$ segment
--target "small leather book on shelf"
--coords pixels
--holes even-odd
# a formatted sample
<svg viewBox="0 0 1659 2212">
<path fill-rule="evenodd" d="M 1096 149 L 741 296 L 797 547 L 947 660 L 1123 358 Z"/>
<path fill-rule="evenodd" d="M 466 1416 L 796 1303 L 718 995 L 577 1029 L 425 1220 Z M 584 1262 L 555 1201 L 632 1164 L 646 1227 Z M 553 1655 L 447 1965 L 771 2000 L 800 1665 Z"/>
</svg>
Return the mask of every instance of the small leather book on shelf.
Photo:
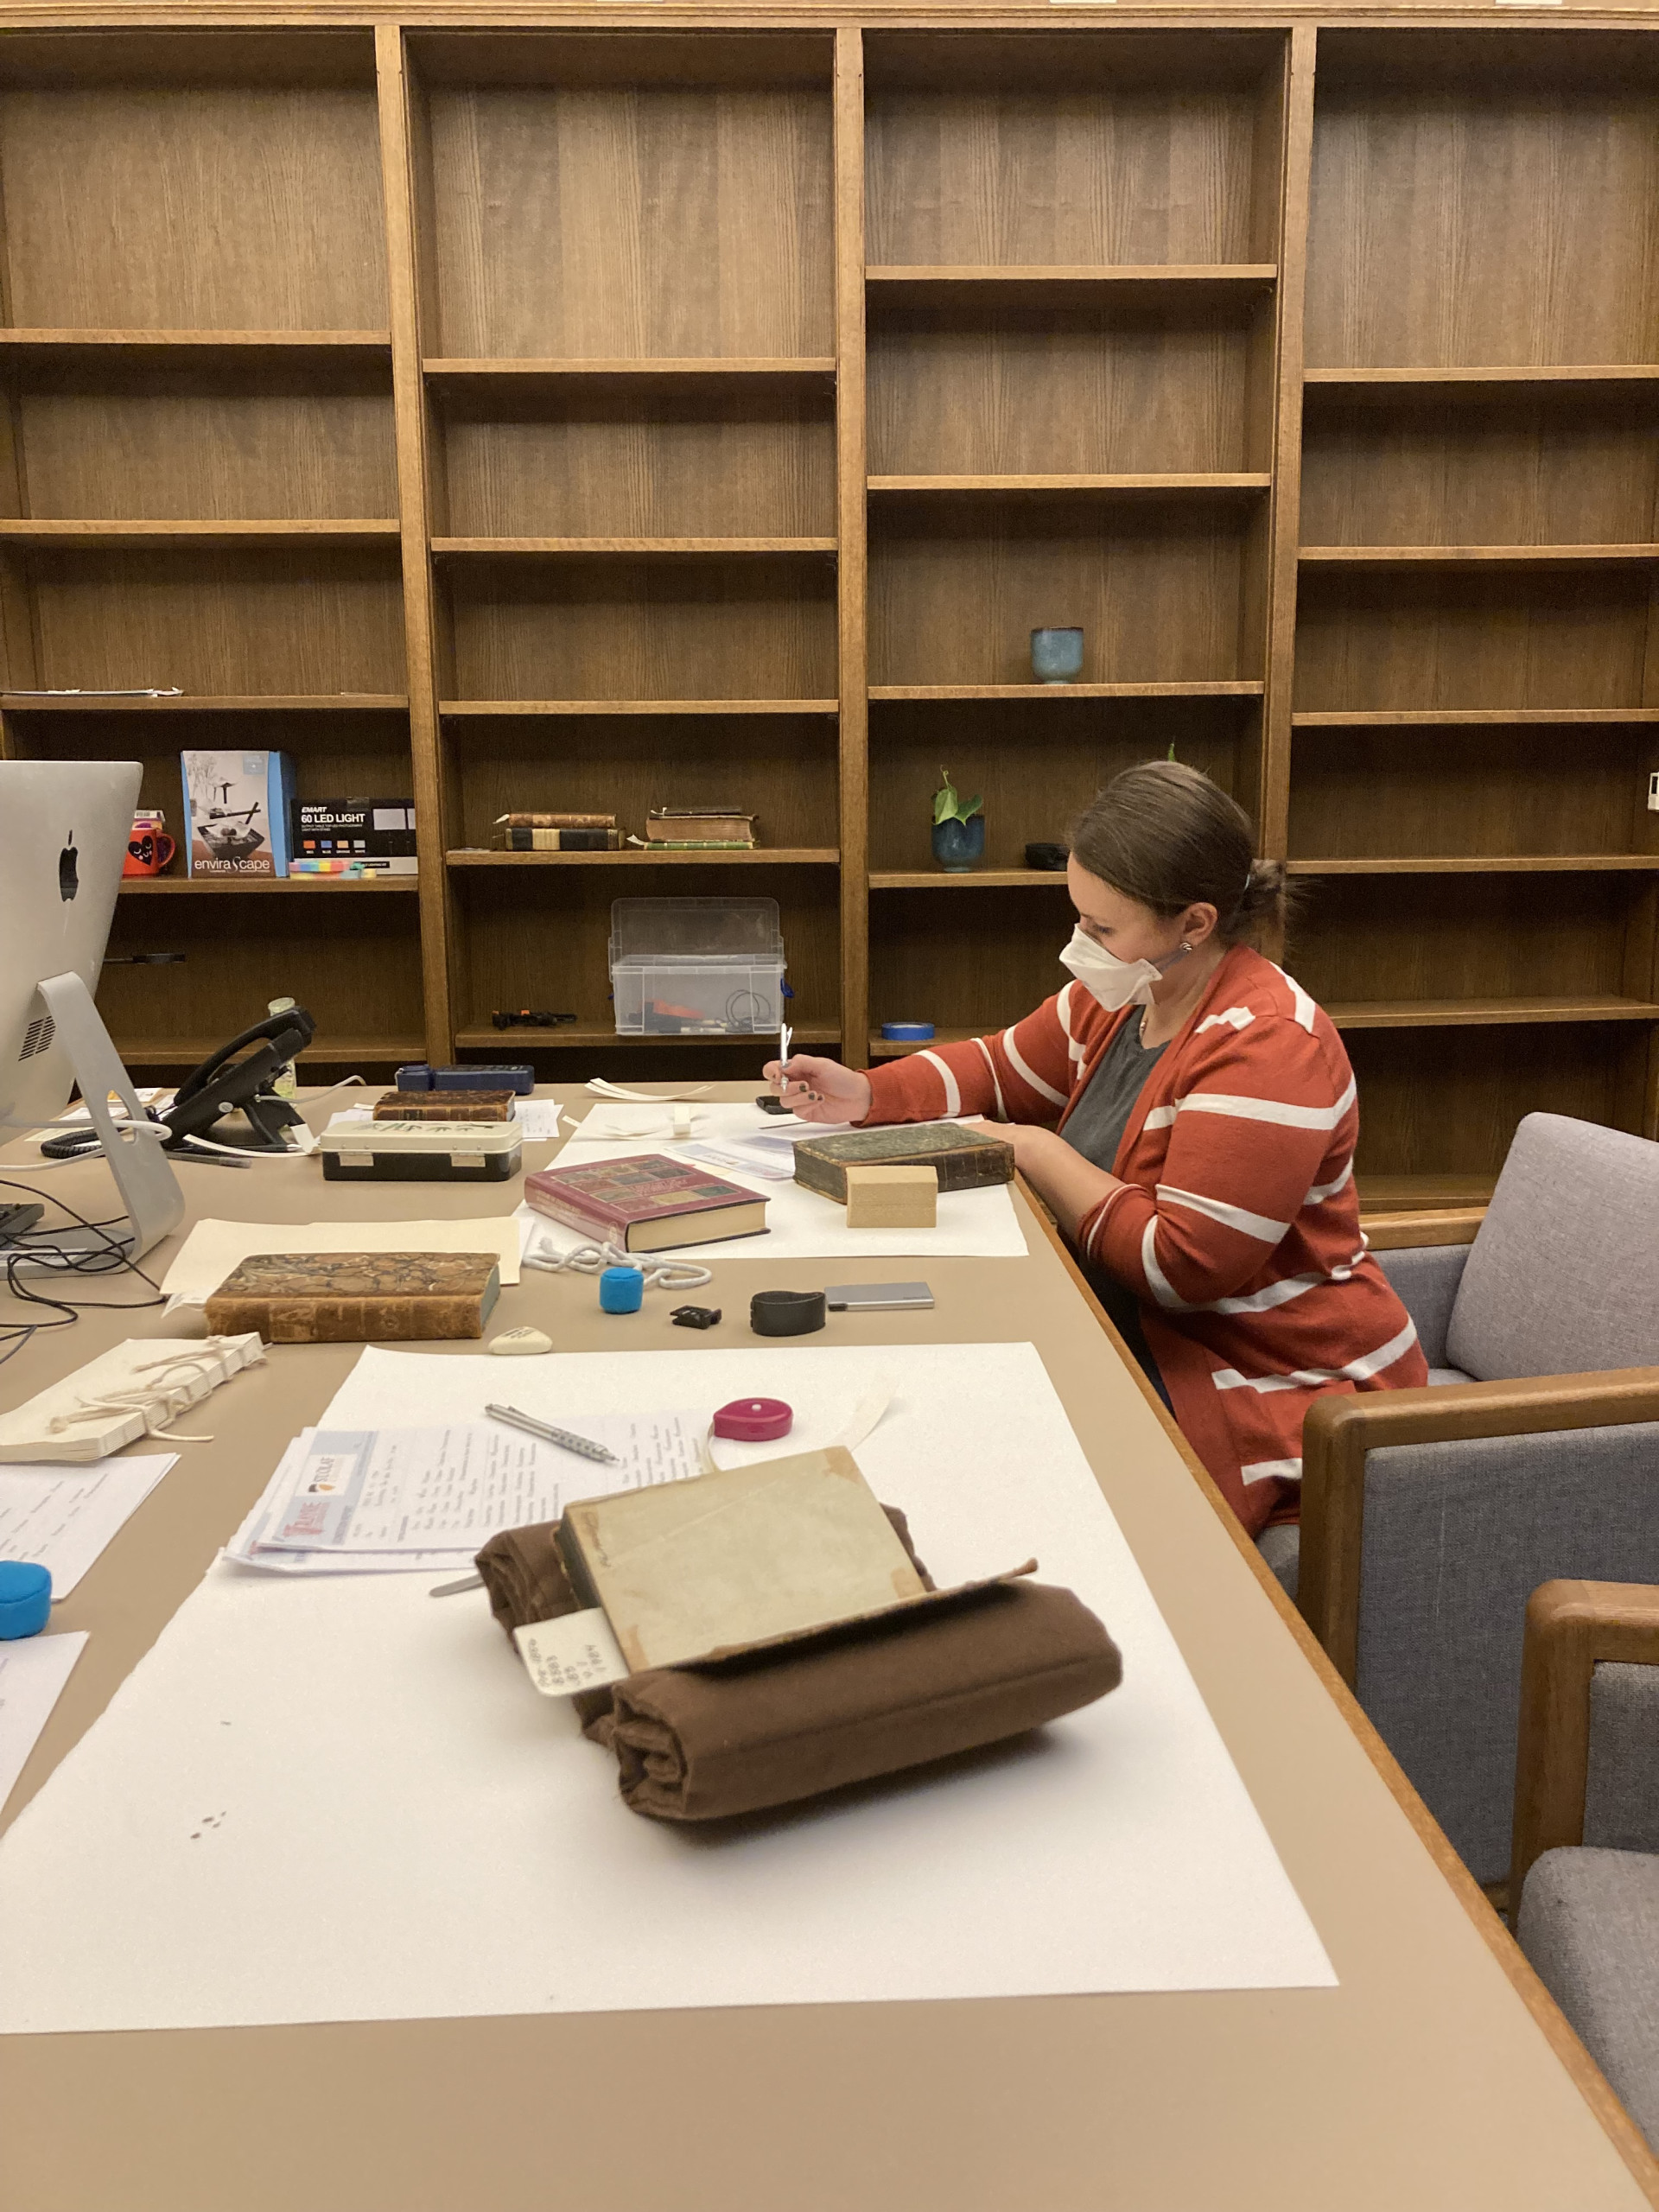
<svg viewBox="0 0 1659 2212">
<path fill-rule="evenodd" d="M 243 1261 L 206 1301 L 207 1326 L 216 1335 L 256 1331 L 267 1343 L 431 1341 L 480 1338 L 499 1292 L 499 1264 L 495 1254 L 460 1252 L 340 1253 L 251 1255 Z"/>
<path fill-rule="evenodd" d="M 936 1169 L 939 1195 L 1011 1182 L 1014 1173 L 1013 1147 L 996 1138 L 950 1122 L 865 1129 L 799 1140 L 795 1146 L 795 1180 L 844 1205 L 848 1197 L 847 1169 L 874 1166 L 926 1166 Z"/>
</svg>

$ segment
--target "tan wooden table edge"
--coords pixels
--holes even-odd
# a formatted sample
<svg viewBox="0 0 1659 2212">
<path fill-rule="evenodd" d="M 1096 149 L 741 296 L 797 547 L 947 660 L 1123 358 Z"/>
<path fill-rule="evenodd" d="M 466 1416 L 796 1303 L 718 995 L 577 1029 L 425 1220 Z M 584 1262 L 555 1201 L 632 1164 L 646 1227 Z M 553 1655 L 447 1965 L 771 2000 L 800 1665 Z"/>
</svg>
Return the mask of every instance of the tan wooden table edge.
<svg viewBox="0 0 1659 2212">
<path fill-rule="evenodd" d="M 1021 1179 L 1032 1211 L 1103 1330 L 1110 1337 L 1147 1402 L 1256 1580 L 1452 1890 L 1652 2205 L 1659 2206 L 1659 2160 L 1481 1889 L 1452 1847 L 1349 1687 L 1333 1666 L 1119 1336 L 1041 1203 Z"/>
</svg>

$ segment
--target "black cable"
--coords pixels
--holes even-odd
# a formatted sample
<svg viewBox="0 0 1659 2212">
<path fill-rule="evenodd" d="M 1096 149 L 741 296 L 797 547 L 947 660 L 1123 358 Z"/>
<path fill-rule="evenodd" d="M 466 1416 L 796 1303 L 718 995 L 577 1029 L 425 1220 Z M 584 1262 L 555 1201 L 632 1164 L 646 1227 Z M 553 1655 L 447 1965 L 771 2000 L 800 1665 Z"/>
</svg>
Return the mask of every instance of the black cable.
<svg viewBox="0 0 1659 2212">
<path fill-rule="evenodd" d="M 44 1199 L 69 1216 L 73 1223 L 102 1239 L 105 1249 L 68 1254 L 51 1243 L 63 1230 L 38 1229 L 26 1231 L 3 1251 L 5 1285 L 10 1294 L 22 1304 L 48 1308 L 60 1318 L 40 1321 L 0 1321 L 0 1364 L 3 1364 L 38 1333 L 74 1325 L 84 1310 L 140 1311 L 165 1302 L 161 1287 L 108 1232 L 128 1217 L 122 1214 L 95 1223 L 54 1194 L 38 1194 L 34 1186 L 13 1179 L 0 1177 L 0 1186 L 23 1190 L 31 1200 Z M 48 1267 L 54 1274 L 99 1276 L 126 1271 L 137 1275 L 156 1295 L 143 1300 L 106 1301 L 51 1297 L 19 1281 L 18 1268 Z"/>
</svg>

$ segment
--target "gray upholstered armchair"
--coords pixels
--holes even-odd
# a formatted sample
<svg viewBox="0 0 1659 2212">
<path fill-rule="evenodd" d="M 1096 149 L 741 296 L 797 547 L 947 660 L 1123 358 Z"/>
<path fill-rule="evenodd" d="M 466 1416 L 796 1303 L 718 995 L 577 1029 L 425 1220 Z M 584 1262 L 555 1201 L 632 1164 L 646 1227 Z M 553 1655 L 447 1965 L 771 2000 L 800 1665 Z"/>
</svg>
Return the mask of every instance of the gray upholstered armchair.
<svg viewBox="0 0 1659 2212">
<path fill-rule="evenodd" d="M 1537 1589 L 1526 1611 L 1510 1897 L 1519 1899 L 1517 1935 L 1524 1951 L 1649 2143 L 1659 2149 L 1659 1587 L 1556 1580 Z"/>
<path fill-rule="evenodd" d="M 1478 1880 L 1496 1885 L 1507 1873 L 1524 1611 L 1530 1592 L 1552 1577 L 1659 1581 L 1659 1144 L 1552 1115 L 1522 1122 L 1489 1209 L 1470 1243 L 1378 1253 L 1415 1322 L 1434 1378 L 1427 1389 L 1334 1397 L 1314 1407 L 1305 1425 L 1302 1513 L 1295 1596 L 1306 1620 Z M 1288 1586 L 1292 1567 L 1268 1556 Z"/>
</svg>

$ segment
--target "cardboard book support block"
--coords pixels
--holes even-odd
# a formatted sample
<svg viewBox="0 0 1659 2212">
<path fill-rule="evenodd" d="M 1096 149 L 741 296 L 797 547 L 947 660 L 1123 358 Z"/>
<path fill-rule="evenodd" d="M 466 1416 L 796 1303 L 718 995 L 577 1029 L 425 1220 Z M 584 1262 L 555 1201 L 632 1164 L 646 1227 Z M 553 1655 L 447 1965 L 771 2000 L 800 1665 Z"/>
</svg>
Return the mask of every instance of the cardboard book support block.
<svg viewBox="0 0 1659 2212">
<path fill-rule="evenodd" d="M 934 1167 L 918 1165 L 899 1166 L 849 1166 L 846 1171 L 847 1195 L 846 1219 L 849 1228 L 936 1228 L 938 1178 Z"/>
</svg>

